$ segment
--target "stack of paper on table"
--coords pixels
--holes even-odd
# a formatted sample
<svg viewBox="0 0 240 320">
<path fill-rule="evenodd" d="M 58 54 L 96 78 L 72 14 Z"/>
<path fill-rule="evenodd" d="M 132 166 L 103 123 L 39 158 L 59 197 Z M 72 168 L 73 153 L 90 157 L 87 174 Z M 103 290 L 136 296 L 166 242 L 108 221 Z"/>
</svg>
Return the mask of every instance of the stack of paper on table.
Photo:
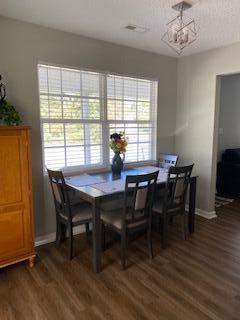
<svg viewBox="0 0 240 320">
<path fill-rule="evenodd" d="M 99 183 L 95 185 L 91 185 L 91 187 L 93 187 L 105 193 L 111 193 L 124 191 L 125 187 L 125 179 L 118 179 L 120 180 L 115 180 L 102 183 Z"/>
<path fill-rule="evenodd" d="M 105 182 L 105 181 L 102 177 L 98 176 L 92 176 L 87 174 L 83 174 L 81 175 L 70 177 L 65 178 L 68 184 L 71 184 L 78 187 L 87 186 L 91 185 Z"/>
</svg>

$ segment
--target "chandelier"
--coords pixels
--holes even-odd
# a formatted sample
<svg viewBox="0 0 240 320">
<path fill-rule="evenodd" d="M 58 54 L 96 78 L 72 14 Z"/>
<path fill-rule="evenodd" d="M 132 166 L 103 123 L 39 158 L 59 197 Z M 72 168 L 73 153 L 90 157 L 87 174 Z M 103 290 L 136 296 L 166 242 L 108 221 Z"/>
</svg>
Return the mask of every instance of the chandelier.
<svg viewBox="0 0 240 320">
<path fill-rule="evenodd" d="M 179 12 L 178 16 L 174 19 L 167 23 L 167 30 L 161 39 L 176 52 L 180 55 L 185 47 L 189 46 L 192 43 L 197 39 L 197 30 L 195 21 L 189 17 L 184 15 L 184 11 L 192 7 L 192 5 L 185 1 L 183 1 L 171 7 Z"/>
</svg>

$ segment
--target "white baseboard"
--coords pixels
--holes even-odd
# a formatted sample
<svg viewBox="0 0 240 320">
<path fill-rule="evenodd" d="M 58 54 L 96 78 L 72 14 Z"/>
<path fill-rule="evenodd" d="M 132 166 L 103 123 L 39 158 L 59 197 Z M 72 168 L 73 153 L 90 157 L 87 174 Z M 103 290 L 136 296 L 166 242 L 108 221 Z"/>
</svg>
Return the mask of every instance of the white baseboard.
<svg viewBox="0 0 240 320">
<path fill-rule="evenodd" d="M 195 210 L 195 214 L 207 219 L 212 219 L 217 217 L 216 212 L 214 211 L 210 212 L 197 208 Z M 186 209 L 186 211 L 188 211 L 188 207 L 189 208 L 187 204 Z"/>
<path fill-rule="evenodd" d="M 35 247 L 50 243 L 55 241 L 56 237 L 56 234 L 54 233 L 50 233 L 50 234 L 42 236 L 36 237 L 35 242 Z M 214 211 L 210 212 L 206 211 L 196 208 L 195 214 L 207 219 L 212 219 L 217 217 L 216 212 Z M 79 226 L 74 228 L 73 233 L 74 235 L 79 234 L 84 232 L 84 226 Z M 188 208 L 185 209 L 188 211 Z"/>
<path fill-rule="evenodd" d="M 56 234 L 55 232 L 47 235 L 41 236 L 35 238 L 35 245 L 36 247 L 39 246 L 50 243 L 54 242 L 56 239 Z M 73 234 L 76 235 L 85 232 L 84 226 L 78 226 L 73 229 Z M 91 227 L 90 228 L 91 230 Z"/>
<path fill-rule="evenodd" d="M 208 219 L 212 219 L 217 217 L 216 212 L 214 211 L 210 212 L 206 211 L 196 208 L 196 212 L 195 210 L 196 215 L 198 215 L 204 218 Z"/>
<path fill-rule="evenodd" d="M 56 238 L 56 234 L 54 233 L 52 233 L 47 235 L 36 237 L 35 240 L 35 245 L 36 247 L 39 246 L 50 243 L 55 241 Z"/>
</svg>

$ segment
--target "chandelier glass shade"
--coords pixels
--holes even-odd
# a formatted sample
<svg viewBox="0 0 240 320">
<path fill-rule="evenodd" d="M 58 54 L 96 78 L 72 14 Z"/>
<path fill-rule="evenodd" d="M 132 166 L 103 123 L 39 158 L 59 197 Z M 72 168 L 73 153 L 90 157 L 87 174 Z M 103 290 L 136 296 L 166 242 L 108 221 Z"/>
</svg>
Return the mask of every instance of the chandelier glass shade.
<svg viewBox="0 0 240 320">
<path fill-rule="evenodd" d="M 185 15 L 184 16 L 184 11 L 191 7 L 191 5 L 184 1 L 171 7 L 179 12 L 178 16 L 174 19 L 167 23 L 167 30 L 161 39 L 176 52 L 180 55 L 184 49 L 192 43 L 197 39 L 197 29 L 195 21 L 191 18 Z"/>
</svg>

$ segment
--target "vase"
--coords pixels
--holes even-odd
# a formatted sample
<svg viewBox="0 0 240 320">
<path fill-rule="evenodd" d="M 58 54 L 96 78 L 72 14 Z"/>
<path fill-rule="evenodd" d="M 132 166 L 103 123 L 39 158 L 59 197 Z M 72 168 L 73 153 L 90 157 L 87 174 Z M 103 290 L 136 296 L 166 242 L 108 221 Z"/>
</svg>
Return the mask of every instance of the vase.
<svg viewBox="0 0 240 320">
<path fill-rule="evenodd" d="M 125 159 L 122 159 L 119 152 L 115 152 L 115 153 L 112 159 L 112 164 L 111 169 L 112 167 L 112 173 L 115 175 L 120 175 L 122 170 L 123 170 L 124 160 Z"/>
</svg>

